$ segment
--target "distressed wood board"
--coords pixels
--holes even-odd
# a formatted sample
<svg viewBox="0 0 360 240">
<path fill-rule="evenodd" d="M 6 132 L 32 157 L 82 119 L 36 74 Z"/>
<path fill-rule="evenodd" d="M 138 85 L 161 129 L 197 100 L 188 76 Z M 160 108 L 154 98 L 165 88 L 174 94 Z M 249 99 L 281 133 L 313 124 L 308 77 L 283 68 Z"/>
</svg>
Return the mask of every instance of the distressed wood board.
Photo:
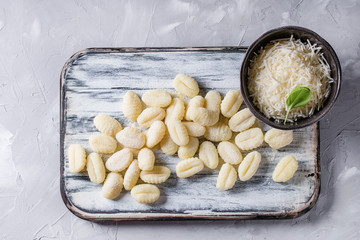
<svg viewBox="0 0 360 240">
<path fill-rule="evenodd" d="M 66 205 L 76 216 L 93 221 L 196 219 L 253 219 L 276 218 L 295 218 L 311 209 L 317 200 L 320 189 L 319 133 L 318 124 L 294 132 L 294 141 L 288 146 L 277 151 L 273 150 L 265 143 L 256 150 L 262 154 L 262 161 L 258 170 L 252 179 L 247 182 L 237 181 L 232 190 L 222 191 L 215 188 L 219 167 L 215 170 L 205 169 L 198 174 L 187 179 L 176 178 L 175 167 L 179 160 L 177 156 L 168 156 L 156 150 L 156 164 L 167 165 L 173 173 L 165 183 L 158 185 L 162 195 L 155 204 L 145 205 L 135 202 L 127 191 L 123 190 L 120 196 L 114 200 L 109 200 L 102 197 L 101 186 L 90 182 L 86 172 L 73 174 L 68 171 L 67 150 L 70 144 L 77 143 L 85 147 L 88 153 L 92 152 L 88 143 L 89 136 L 97 131 L 93 124 L 93 118 L 99 113 L 105 113 L 115 117 L 125 126 L 135 124 L 125 118 L 122 112 L 122 98 L 127 91 L 131 90 L 141 95 L 148 89 L 166 89 L 173 92 L 172 82 L 177 73 L 185 73 L 194 77 L 199 83 L 202 95 L 212 89 L 217 90 L 224 96 L 229 89 L 240 89 L 239 72 L 246 48 L 242 47 L 223 47 L 219 48 L 164 48 L 88 49 L 77 53 L 68 60 L 63 69 L 61 76 L 61 125 L 60 168 L 61 194 Z M 278 160 L 289 154 L 294 155 L 299 163 L 299 168 L 294 177 L 286 183 L 276 183 L 270 178 Z M 270 127 L 258 123 L 265 132 Z M 109 157 L 104 155 L 105 161 Z"/>
</svg>

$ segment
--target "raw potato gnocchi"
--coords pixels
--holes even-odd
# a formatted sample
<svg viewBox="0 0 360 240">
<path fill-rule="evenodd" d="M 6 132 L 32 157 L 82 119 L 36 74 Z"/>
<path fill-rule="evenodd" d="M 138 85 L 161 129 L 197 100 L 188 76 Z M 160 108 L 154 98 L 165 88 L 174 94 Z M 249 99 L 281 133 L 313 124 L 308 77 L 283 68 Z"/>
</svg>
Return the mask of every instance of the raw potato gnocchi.
<svg viewBox="0 0 360 240">
<path fill-rule="evenodd" d="M 219 161 L 218 152 L 215 146 L 212 142 L 208 141 L 204 141 L 200 146 L 199 151 L 199 156 L 200 160 L 202 160 L 205 166 L 211 169 L 215 169 L 218 165 Z"/>
<path fill-rule="evenodd" d="M 117 147 L 117 143 L 115 139 L 113 137 L 103 134 L 95 134 L 91 136 L 90 135 L 89 142 L 90 146 L 93 151 L 98 153 L 107 154 L 111 154 L 115 152 Z"/>
<path fill-rule="evenodd" d="M 251 150 L 260 146 L 263 142 L 263 134 L 261 129 L 259 128 L 252 128 L 240 133 L 235 137 L 235 142 L 238 147 L 242 150 Z"/>
<path fill-rule="evenodd" d="M 232 135 L 232 132 L 228 126 L 228 125 L 220 121 L 219 122 L 212 126 L 208 127 L 206 127 L 206 130 L 204 136 L 206 139 L 215 142 L 226 141 L 231 139 Z"/>
<path fill-rule="evenodd" d="M 216 187 L 221 190 L 226 190 L 230 189 L 235 185 L 237 178 L 237 174 L 236 170 L 233 166 L 228 163 L 224 163 L 221 168 L 218 176 L 217 181 Z"/>
<path fill-rule="evenodd" d="M 296 159 L 292 155 L 288 155 L 281 159 L 275 168 L 275 169 L 272 175 L 272 179 L 276 182 L 285 182 L 291 179 L 294 175 L 298 168 L 298 163 Z"/>
<path fill-rule="evenodd" d="M 174 82 L 174 88 L 179 92 L 191 98 L 195 96 L 199 93 L 199 88 L 198 84 L 195 79 L 185 74 L 179 74 L 175 77 Z"/>
<path fill-rule="evenodd" d="M 91 182 L 98 184 L 102 183 L 104 181 L 106 173 L 105 168 L 103 161 L 101 157 L 98 153 L 92 153 L 88 155 L 87 160 L 87 171 Z"/>
<path fill-rule="evenodd" d="M 132 121 L 136 121 L 138 116 L 141 114 L 142 110 L 142 104 L 140 99 L 137 94 L 131 91 L 128 91 L 124 96 L 123 100 L 122 109 L 124 116 Z"/>
<path fill-rule="evenodd" d="M 266 132 L 264 139 L 266 143 L 268 143 L 271 148 L 275 149 L 279 149 L 290 144 L 293 140 L 293 131 L 289 130 L 284 130 L 274 129 L 274 128 Z"/>
<path fill-rule="evenodd" d="M 180 146 L 178 150 L 178 155 L 180 159 L 185 159 L 190 158 L 194 156 L 199 146 L 199 142 L 198 138 L 194 137 L 190 137 L 189 140 L 188 144 L 183 146 Z"/>
<path fill-rule="evenodd" d="M 261 155 L 259 152 L 255 151 L 253 151 L 246 155 L 245 157 L 239 166 L 238 171 L 239 177 L 241 181 L 246 181 L 250 179 L 256 172 L 260 164 L 261 160 Z"/>
<path fill-rule="evenodd" d="M 132 127 L 125 127 L 123 130 L 116 134 L 116 138 L 118 142 L 122 144 L 124 146 L 130 148 L 138 149 L 142 148 L 145 144 L 145 136 L 139 129 Z"/>
<path fill-rule="evenodd" d="M 204 168 L 204 164 L 203 163 L 200 159 L 195 157 L 196 158 L 191 158 L 183 160 L 182 160 L 177 164 L 176 169 L 177 176 L 180 178 L 186 178 L 194 175 L 199 172 Z"/>
<path fill-rule="evenodd" d="M 255 123 L 256 119 L 255 117 L 248 108 L 245 108 L 234 115 L 230 118 L 229 122 L 229 126 L 232 131 L 236 132 L 240 132 L 248 129 Z"/>
<path fill-rule="evenodd" d="M 167 107 L 171 102 L 172 98 L 170 94 L 167 91 L 159 89 L 155 89 L 157 90 L 149 90 L 143 94 L 142 99 L 143 102 L 147 105 L 153 107 Z"/>
<path fill-rule="evenodd" d="M 70 172 L 75 173 L 77 173 L 83 170 L 86 164 L 86 152 L 84 148 L 81 145 L 77 144 L 71 144 L 68 150 L 69 168 Z"/>
<path fill-rule="evenodd" d="M 134 160 L 130 165 L 126 171 L 124 177 L 124 181 L 123 183 L 125 190 L 131 190 L 136 184 L 139 178 L 140 172 L 140 170 L 138 166 L 138 160 Z"/>
<path fill-rule="evenodd" d="M 155 202 L 160 196 L 160 190 L 155 185 L 147 184 L 139 184 L 131 189 L 131 194 L 132 198 L 136 200 L 139 203 L 145 204 L 149 204 Z"/>
<path fill-rule="evenodd" d="M 236 146 L 236 145 L 227 141 L 222 141 L 224 142 L 220 142 L 218 146 L 218 152 L 220 156 L 226 163 L 233 164 L 239 164 L 242 160 L 242 155 L 240 151 Z"/>
<path fill-rule="evenodd" d="M 190 114 L 191 120 L 192 120 L 197 123 L 198 123 L 203 126 L 211 126 L 215 125 L 218 121 L 219 119 L 219 115 L 217 112 L 207 109 L 203 107 L 198 107 L 200 108 L 192 108 L 188 110 L 191 110 Z"/>
<path fill-rule="evenodd" d="M 170 156 L 175 154 L 178 150 L 179 146 L 172 140 L 169 134 L 170 133 L 166 133 L 164 137 L 160 143 L 160 147 L 163 153 L 167 154 L 165 155 L 170 155 Z"/>
<path fill-rule="evenodd" d="M 184 124 L 179 120 L 174 119 L 174 120 L 169 122 L 167 125 L 169 134 L 171 138 L 177 145 L 181 146 L 185 146 L 189 141 L 189 136 L 186 128 Z"/>
<path fill-rule="evenodd" d="M 114 172 L 110 172 L 107 176 L 103 185 L 102 190 L 102 194 L 105 198 L 110 199 L 114 199 L 119 196 L 122 190 L 123 186 L 123 178 L 121 174 L 119 173 Z"/>
<path fill-rule="evenodd" d="M 220 114 L 220 111 L 221 97 L 220 93 L 217 91 L 212 90 L 207 93 L 205 97 L 205 108 L 209 110 L 214 111 L 218 114 Z"/>
<path fill-rule="evenodd" d="M 141 170 L 148 170 L 148 171 L 153 169 L 155 161 L 155 156 L 152 150 L 147 148 L 144 148 L 140 150 L 138 156 L 138 165 Z"/>
<path fill-rule="evenodd" d="M 104 114 L 98 114 L 94 119 L 94 124 L 97 129 L 104 134 L 111 136 L 113 136 L 121 130 L 122 130 L 122 127 L 120 123 L 114 118 L 108 115 Z"/>
<path fill-rule="evenodd" d="M 193 122 L 181 122 L 185 125 L 188 132 L 189 136 L 195 137 L 199 137 L 203 136 L 206 130 L 207 129 L 203 126 L 197 123 Z"/>
<path fill-rule="evenodd" d="M 185 106 L 184 102 L 180 99 L 178 98 L 174 98 L 172 101 L 172 102 L 166 111 L 165 123 L 166 123 L 172 119 L 176 119 L 181 120 L 184 118 L 185 112 Z"/>
<path fill-rule="evenodd" d="M 155 184 L 159 184 L 164 182 L 169 178 L 171 173 L 170 169 L 164 166 L 153 166 L 155 167 L 151 170 L 147 171 L 148 170 L 141 171 L 140 176 L 141 180 L 142 180 L 147 183 Z"/>
<path fill-rule="evenodd" d="M 137 122 L 141 127 L 145 128 L 149 128 L 154 121 L 159 120 L 163 120 L 165 116 L 165 110 L 161 108 L 157 107 L 149 107 L 151 108 L 146 108 L 139 116 L 138 115 Z"/>
<path fill-rule="evenodd" d="M 198 96 L 193 97 L 189 102 L 186 108 L 184 119 L 189 121 L 192 120 L 192 116 L 194 109 L 201 107 L 203 107 L 205 103 L 205 99 L 201 96 L 198 95 Z"/>
<path fill-rule="evenodd" d="M 241 95 L 240 90 L 231 90 L 229 91 L 228 91 L 223 100 L 221 103 L 221 111 L 222 115 L 228 118 L 232 117 L 239 109 L 243 101 L 243 99 Z"/>
<path fill-rule="evenodd" d="M 107 160 L 105 164 L 106 168 L 107 169 L 112 172 L 120 172 L 124 170 L 130 165 L 133 160 L 133 155 L 129 148 L 125 148 L 115 153 Z"/>
<path fill-rule="evenodd" d="M 157 120 L 152 123 L 150 127 L 146 133 L 146 145 L 148 148 L 152 148 L 160 142 L 163 138 L 166 132 L 166 128 L 165 124 L 161 121 L 159 121 Z"/>
</svg>

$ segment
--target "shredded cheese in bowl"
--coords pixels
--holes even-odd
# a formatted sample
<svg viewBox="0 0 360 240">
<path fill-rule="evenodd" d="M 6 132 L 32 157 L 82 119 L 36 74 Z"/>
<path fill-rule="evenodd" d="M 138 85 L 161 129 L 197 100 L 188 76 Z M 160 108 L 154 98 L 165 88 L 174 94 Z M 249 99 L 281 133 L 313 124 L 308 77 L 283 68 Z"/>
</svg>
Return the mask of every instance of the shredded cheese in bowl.
<svg viewBox="0 0 360 240">
<path fill-rule="evenodd" d="M 280 121 L 285 119 L 287 108 L 286 101 L 291 91 L 298 87 L 308 87 L 311 91 L 311 98 L 308 104 L 302 107 L 292 109 L 289 114 L 288 121 L 295 121 L 299 118 L 305 118 L 310 116 L 316 111 L 320 109 L 330 92 L 330 84 L 333 80 L 330 75 L 331 70 L 329 65 L 321 52 L 321 47 L 311 44 L 309 39 L 306 44 L 297 39 L 291 38 L 274 40 L 261 49 L 259 53 L 252 59 L 248 73 L 249 78 L 248 83 L 248 88 L 254 103 L 267 118 L 273 118 Z"/>
</svg>

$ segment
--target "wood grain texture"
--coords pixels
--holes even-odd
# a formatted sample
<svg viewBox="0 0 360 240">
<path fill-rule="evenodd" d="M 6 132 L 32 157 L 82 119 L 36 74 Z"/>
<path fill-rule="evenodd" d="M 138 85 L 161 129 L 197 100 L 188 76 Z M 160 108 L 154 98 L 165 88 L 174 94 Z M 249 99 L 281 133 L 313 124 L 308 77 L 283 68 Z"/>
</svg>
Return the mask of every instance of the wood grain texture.
<svg viewBox="0 0 360 240">
<path fill-rule="evenodd" d="M 318 143 L 319 133 L 316 125 L 294 132 L 294 140 L 291 145 L 277 151 L 273 150 L 265 143 L 258 149 L 262 156 L 260 167 L 252 179 L 247 182 L 236 181 L 235 187 L 228 191 L 220 191 L 215 187 L 217 175 L 221 165 L 215 170 L 205 169 L 198 174 L 187 179 L 176 178 L 175 167 L 180 160 L 176 155 L 170 157 L 156 150 L 156 164 L 166 165 L 173 173 L 165 183 L 158 185 L 161 192 L 160 199 L 153 205 L 143 205 L 134 201 L 128 192 L 123 190 L 120 197 L 112 201 L 101 197 L 101 186 L 90 182 L 86 173 L 72 174 L 68 169 L 67 148 L 73 143 L 81 144 L 90 153 L 88 141 L 89 136 L 97 131 L 93 123 L 93 118 L 99 113 L 106 113 L 118 119 L 124 127 L 134 124 L 122 115 L 122 98 L 129 89 L 141 95 L 148 89 L 166 89 L 173 91 L 172 82 L 177 73 L 185 73 L 195 78 L 199 83 L 201 96 L 210 89 L 218 90 L 223 96 L 229 89 L 240 89 L 239 71 L 246 49 L 234 47 L 234 48 L 172 48 L 162 49 L 87 49 L 76 54 L 65 64 L 61 77 L 61 193 L 67 207 L 75 214 L 85 219 L 97 221 L 116 220 L 163 219 L 238 219 L 261 218 L 294 218 L 309 210 L 316 202 L 320 188 L 320 173 L 318 151 Z M 294 155 L 299 163 L 299 168 L 293 179 L 286 183 L 276 183 L 270 178 L 278 160 L 289 154 Z M 265 132 L 270 127 L 258 123 Z M 105 160 L 110 156 L 103 155 Z"/>
</svg>

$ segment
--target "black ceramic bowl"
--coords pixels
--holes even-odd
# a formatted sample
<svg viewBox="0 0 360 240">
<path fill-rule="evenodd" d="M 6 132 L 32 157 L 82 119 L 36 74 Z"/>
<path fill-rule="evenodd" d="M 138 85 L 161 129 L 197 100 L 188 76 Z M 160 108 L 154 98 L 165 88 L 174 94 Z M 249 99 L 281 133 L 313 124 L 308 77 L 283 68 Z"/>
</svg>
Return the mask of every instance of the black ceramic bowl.
<svg viewBox="0 0 360 240">
<path fill-rule="evenodd" d="M 243 61 L 240 74 L 241 92 L 245 103 L 252 113 L 261 121 L 275 128 L 284 130 L 299 129 L 316 123 L 326 115 L 334 104 L 339 94 L 341 82 L 341 70 L 340 63 L 336 54 L 330 44 L 316 33 L 308 29 L 295 26 L 287 26 L 270 30 L 258 38 L 248 49 Z M 248 77 L 248 69 L 250 66 L 250 62 L 253 58 L 255 53 L 258 53 L 260 49 L 266 45 L 272 40 L 291 37 L 292 34 L 295 39 L 299 39 L 305 43 L 308 39 L 312 44 L 316 43 L 317 45 L 322 47 L 322 51 L 331 69 L 331 77 L 335 80 L 331 85 L 330 94 L 324 103 L 322 108 L 311 116 L 307 118 L 301 118 L 293 123 L 287 122 L 285 126 L 282 122 L 277 122 L 273 119 L 267 118 L 256 106 L 251 98 L 247 87 Z"/>
</svg>

